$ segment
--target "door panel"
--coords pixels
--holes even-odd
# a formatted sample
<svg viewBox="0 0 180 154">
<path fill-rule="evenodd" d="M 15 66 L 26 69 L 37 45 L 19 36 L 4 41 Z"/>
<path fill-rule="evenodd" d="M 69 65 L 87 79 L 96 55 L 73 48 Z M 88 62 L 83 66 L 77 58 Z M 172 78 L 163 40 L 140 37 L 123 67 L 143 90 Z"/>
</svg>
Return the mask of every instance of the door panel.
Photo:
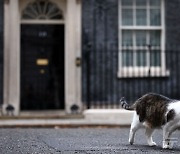
<svg viewBox="0 0 180 154">
<path fill-rule="evenodd" d="M 64 109 L 64 25 L 24 25 L 24 23 L 21 27 L 21 110 L 38 110 L 59 109 Z"/>
</svg>

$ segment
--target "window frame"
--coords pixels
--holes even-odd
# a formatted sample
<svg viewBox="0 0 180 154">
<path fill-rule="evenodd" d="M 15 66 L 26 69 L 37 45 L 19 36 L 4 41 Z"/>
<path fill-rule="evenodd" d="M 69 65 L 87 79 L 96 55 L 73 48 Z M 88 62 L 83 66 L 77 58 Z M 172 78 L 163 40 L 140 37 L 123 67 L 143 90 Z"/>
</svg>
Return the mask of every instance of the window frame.
<svg viewBox="0 0 180 154">
<path fill-rule="evenodd" d="M 136 24 L 136 14 L 133 13 L 133 25 L 122 25 L 122 8 L 128 8 L 128 7 L 129 6 L 122 7 L 121 2 L 123 0 L 118 0 L 118 39 L 119 37 L 118 46 L 118 50 L 119 55 L 118 60 L 119 64 L 118 65 L 118 77 L 122 78 L 127 77 L 160 77 L 169 76 L 170 73 L 169 72 L 166 68 L 165 48 L 165 4 L 164 0 L 160 0 L 160 12 L 161 17 L 160 21 L 161 25 L 159 26 L 150 26 L 150 14 L 147 14 L 147 24 L 143 26 L 134 25 Z M 154 30 L 160 30 L 161 34 L 160 35 L 160 44 L 161 42 L 160 50 L 161 66 L 150 66 L 150 64 L 147 66 L 122 66 L 122 61 L 123 63 L 122 56 L 122 52 L 123 48 L 122 43 L 122 31 L 125 30 L 131 30 L 133 33 L 134 36 L 134 31 L 141 30 L 153 31 Z M 133 12 L 136 7 L 135 0 L 133 0 L 133 6 L 130 6 L 129 8 L 133 8 Z M 148 3 L 146 7 L 146 11 L 148 8 L 150 11 L 150 0 L 145 0 L 149 2 Z M 146 53 L 149 54 L 147 61 L 150 61 L 150 53 Z M 133 50 L 137 50 L 136 49 L 133 48 Z"/>
</svg>

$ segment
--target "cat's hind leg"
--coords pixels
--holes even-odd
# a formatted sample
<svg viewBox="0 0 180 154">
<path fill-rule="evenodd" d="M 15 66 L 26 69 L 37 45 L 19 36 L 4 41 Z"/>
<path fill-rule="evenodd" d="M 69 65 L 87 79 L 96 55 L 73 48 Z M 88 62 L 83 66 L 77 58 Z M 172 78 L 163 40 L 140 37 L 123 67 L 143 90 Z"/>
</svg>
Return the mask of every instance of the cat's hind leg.
<svg viewBox="0 0 180 154">
<path fill-rule="evenodd" d="M 129 136 L 129 143 L 132 145 L 134 143 L 134 139 L 136 131 L 141 127 L 141 124 L 139 120 L 139 117 L 135 111 L 133 118 L 133 122 L 132 120 Z"/>
<path fill-rule="evenodd" d="M 173 143 L 171 143 L 171 138 L 170 137 L 173 132 L 178 128 L 177 125 L 169 124 L 167 124 L 163 129 L 163 146 L 161 146 L 165 149 L 172 149 L 173 147 Z"/>
<path fill-rule="evenodd" d="M 146 128 L 146 132 L 145 133 L 147 140 L 148 145 L 151 146 L 156 146 L 156 144 L 153 140 L 152 138 L 152 134 L 154 130 L 154 129 L 147 127 Z"/>
</svg>

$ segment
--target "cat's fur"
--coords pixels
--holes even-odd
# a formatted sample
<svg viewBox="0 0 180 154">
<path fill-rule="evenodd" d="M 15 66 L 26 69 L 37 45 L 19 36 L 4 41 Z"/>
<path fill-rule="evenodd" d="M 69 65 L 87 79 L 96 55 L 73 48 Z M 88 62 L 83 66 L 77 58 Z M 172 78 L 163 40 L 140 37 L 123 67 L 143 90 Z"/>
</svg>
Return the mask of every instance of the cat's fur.
<svg viewBox="0 0 180 154">
<path fill-rule="evenodd" d="M 152 139 L 152 134 L 155 128 L 163 128 L 163 148 L 172 148 L 170 142 L 170 136 L 180 125 L 180 101 L 176 100 L 173 100 L 161 95 L 153 93 L 149 93 L 144 95 L 137 100 L 131 105 L 130 105 L 126 102 L 124 98 L 121 98 L 120 102 L 121 102 L 122 109 L 123 108 L 127 110 L 135 110 L 135 112 L 131 126 L 129 136 L 129 140 L 130 144 L 134 144 L 134 138 L 136 131 L 140 128 L 144 126 L 146 130 L 145 135 L 146 133 L 147 141 L 149 146 L 155 146 L 156 144 Z"/>
</svg>

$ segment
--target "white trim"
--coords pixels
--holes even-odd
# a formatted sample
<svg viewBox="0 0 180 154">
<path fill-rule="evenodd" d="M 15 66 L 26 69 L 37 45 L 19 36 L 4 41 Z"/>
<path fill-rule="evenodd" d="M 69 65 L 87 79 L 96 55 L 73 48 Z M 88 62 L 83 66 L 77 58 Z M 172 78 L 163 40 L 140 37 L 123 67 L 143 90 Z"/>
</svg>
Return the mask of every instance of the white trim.
<svg viewBox="0 0 180 154">
<path fill-rule="evenodd" d="M 66 79 L 65 77 L 66 86 L 65 91 L 66 95 L 65 99 L 66 105 L 66 111 L 67 113 L 71 113 L 71 106 L 75 104 L 79 106 L 80 111 L 82 111 L 82 105 L 81 98 L 79 98 L 81 95 L 81 81 L 80 79 L 76 79 L 76 77 L 80 77 L 81 68 L 78 68 L 75 64 L 75 60 L 78 54 L 80 57 L 81 49 L 81 39 L 81 31 L 78 26 L 82 25 L 81 24 L 81 17 L 80 19 L 81 13 L 81 2 L 79 2 L 76 0 L 67 0 L 67 9 L 66 28 L 66 40 L 65 51 L 66 51 L 65 56 L 66 58 L 65 63 L 66 67 L 65 72 Z"/>
<path fill-rule="evenodd" d="M 17 0 L 9 0 L 9 3 L 4 3 L 5 10 L 4 15 L 5 18 L 4 23 L 5 27 L 4 32 L 6 35 L 4 41 L 4 61 L 5 59 L 4 63 L 4 89 L 3 93 L 4 98 L 3 103 L 5 106 L 9 104 L 13 105 L 15 109 L 14 111 L 14 115 L 18 115 L 19 114 L 20 106 L 20 79 L 20 35 L 19 37 L 20 32 L 20 28 L 19 23 L 20 23 L 19 18 L 19 1 Z M 4 107 L 4 112 L 6 112 L 5 109 Z"/>
<path fill-rule="evenodd" d="M 65 21 L 63 20 L 21 20 L 21 24 L 65 24 Z"/>
<path fill-rule="evenodd" d="M 118 29 L 127 30 L 161 30 L 162 28 L 162 26 L 145 26 L 147 25 L 143 26 L 139 26 L 133 25 L 135 26 L 122 26 Z"/>
<path fill-rule="evenodd" d="M 147 46 L 131 46 L 129 47 L 121 47 L 122 50 L 147 50 Z M 157 46 L 152 46 L 151 49 L 154 50 L 161 50 L 161 47 Z M 148 37 L 150 36 L 146 35 L 146 39 L 148 39 Z M 132 42 L 137 42 L 135 41 L 134 41 Z M 134 40 L 135 40 L 135 39 L 134 38 Z"/>
<path fill-rule="evenodd" d="M 166 77 L 170 75 L 170 74 L 169 70 L 166 70 L 165 68 L 165 70 L 161 67 L 150 67 L 150 69 L 149 71 L 149 67 L 122 67 L 121 70 L 118 71 L 118 77 L 123 78 L 127 78 L 142 77 Z"/>
<path fill-rule="evenodd" d="M 3 102 L 4 100 L 3 104 L 8 104 L 9 102 L 9 76 L 10 78 L 9 73 L 10 73 L 9 70 L 9 53 L 10 55 L 9 50 L 9 40 L 10 34 L 9 36 L 10 23 L 9 25 L 10 20 L 9 17 L 10 19 L 9 8 L 9 3 L 6 2 L 8 1 L 5 1 L 4 6 L 4 65 L 3 82 L 4 80 L 3 85 Z"/>
</svg>

